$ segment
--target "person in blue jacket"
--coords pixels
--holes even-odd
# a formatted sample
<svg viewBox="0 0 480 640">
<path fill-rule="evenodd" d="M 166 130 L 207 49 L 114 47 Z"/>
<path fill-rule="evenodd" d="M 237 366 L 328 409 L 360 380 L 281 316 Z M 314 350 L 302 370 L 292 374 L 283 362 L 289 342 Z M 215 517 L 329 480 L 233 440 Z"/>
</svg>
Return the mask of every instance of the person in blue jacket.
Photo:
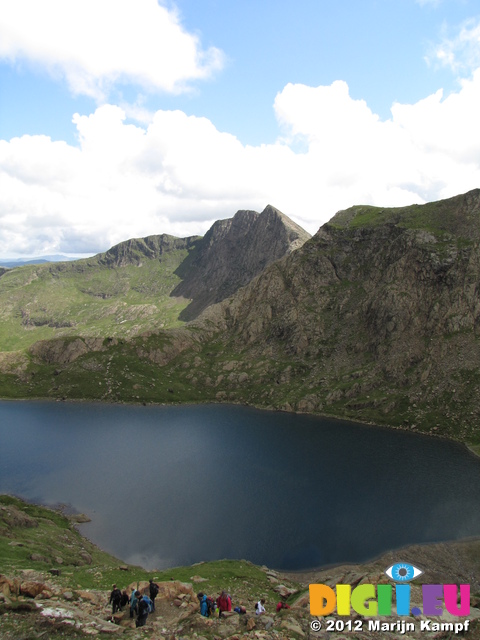
<svg viewBox="0 0 480 640">
<path fill-rule="evenodd" d="M 138 598 L 140 594 L 139 591 L 134 590 L 131 595 L 130 604 L 130 618 L 134 618 L 134 614 L 138 612 L 137 606 L 138 602 Z"/>
<path fill-rule="evenodd" d="M 208 617 L 209 614 L 207 600 L 207 595 L 201 592 L 197 594 L 197 598 L 199 599 L 200 605 L 200 612 L 202 616 L 207 617 Z"/>
</svg>

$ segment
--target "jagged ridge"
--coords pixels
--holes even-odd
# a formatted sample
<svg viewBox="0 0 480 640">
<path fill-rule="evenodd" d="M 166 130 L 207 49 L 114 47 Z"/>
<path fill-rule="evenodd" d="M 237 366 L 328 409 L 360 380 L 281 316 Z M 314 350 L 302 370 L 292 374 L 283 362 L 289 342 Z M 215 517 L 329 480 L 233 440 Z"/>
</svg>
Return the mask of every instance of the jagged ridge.
<svg viewBox="0 0 480 640">
<path fill-rule="evenodd" d="M 232 295 L 241 287 L 247 284 L 269 264 L 299 247 L 310 237 L 308 233 L 275 208 L 269 204 L 261 214 L 251 211 L 238 211 L 233 218 L 216 222 L 207 233 L 199 246 L 199 250 L 192 258 L 189 269 L 181 283 L 172 292 L 172 296 L 182 296 L 193 301 L 181 314 L 181 318 L 187 320 L 193 319 L 208 306 L 221 301 Z"/>
</svg>

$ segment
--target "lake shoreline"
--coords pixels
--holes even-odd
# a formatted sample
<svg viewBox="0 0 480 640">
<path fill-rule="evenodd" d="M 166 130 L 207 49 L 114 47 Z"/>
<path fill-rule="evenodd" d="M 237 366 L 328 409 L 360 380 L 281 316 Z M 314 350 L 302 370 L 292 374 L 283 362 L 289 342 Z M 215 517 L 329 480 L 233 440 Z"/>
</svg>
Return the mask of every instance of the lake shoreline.
<svg viewBox="0 0 480 640">
<path fill-rule="evenodd" d="M 326 574 L 337 574 L 352 571 L 359 571 L 363 568 L 367 572 L 371 572 L 390 561 L 392 557 L 402 558 L 402 562 L 413 553 L 416 558 L 429 555 L 439 549 L 449 552 L 460 547 L 480 550 L 480 535 L 447 541 L 410 544 L 386 550 L 363 562 L 337 562 L 307 569 L 303 569 L 296 571 L 290 571 L 257 565 L 247 558 L 224 558 L 220 561 L 245 562 L 266 570 L 272 570 L 276 573 L 290 580 L 306 584 L 318 582 L 320 578 L 324 578 Z M 19 500 L 28 505 L 38 506 L 66 517 L 78 532 L 80 536 L 101 551 L 110 555 L 126 565 L 130 564 L 123 559 L 115 556 L 93 541 L 79 528 L 78 524 L 87 524 L 92 521 L 88 515 L 83 514 L 88 520 L 77 521 L 75 516 L 79 514 L 66 514 L 65 509 L 70 505 L 49 505 L 27 499 L 19 495 L 6 493 L 0 494 Z M 188 568 L 192 569 L 202 565 L 218 562 L 219 560 L 200 560 L 190 565 L 180 565 L 153 569 L 137 565 L 142 569 L 151 573 L 171 571 Z"/>
<path fill-rule="evenodd" d="M 262 411 L 276 412 L 289 415 L 308 416 L 348 423 L 400 431 L 416 435 L 424 436 L 456 443 L 464 446 L 475 457 L 480 458 L 480 444 L 473 444 L 447 435 L 413 430 L 407 426 L 396 425 L 356 419 L 318 412 L 296 411 L 287 411 L 269 406 L 262 406 L 251 403 L 230 401 L 226 402 L 210 400 L 193 402 L 174 402 L 165 403 L 150 401 L 119 400 L 115 401 L 111 400 L 76 398 L 53 398 L 48 396 L 44 397 L 20 398 L 0 397 L 0 401 L 25 402 L 33 401 L 108 405 L 117 406 L 142 406 L 146 407 L 195 406 L 213 405 L 217 406 L 240 406 L 252 408 Z"/>
</svg>

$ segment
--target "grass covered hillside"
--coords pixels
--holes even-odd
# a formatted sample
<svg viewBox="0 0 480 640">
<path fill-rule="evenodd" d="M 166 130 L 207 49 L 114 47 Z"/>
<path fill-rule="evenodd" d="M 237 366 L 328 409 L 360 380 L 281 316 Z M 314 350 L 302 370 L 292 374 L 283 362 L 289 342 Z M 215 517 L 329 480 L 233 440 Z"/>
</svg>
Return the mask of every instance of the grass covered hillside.
<svg viewBox="0 0 480 640">
<path fill-rule="evenodd" d="M 177 238 L 165 234 L 125 241 L 92 258 L 77 261 L 24 266 L 9 270 L 0 268 L 0 353 L 25 350 L 37 341 L 73 336 L 124 339 L 148 332 L 179 326 L 196 317 L 204 308 L 233 294 L 262 271 L 265 266 L 296 248 L 309 238 L 309 234 L 273 207 L 269 206 L 262 212 L 238 211 L 233 218 L 217 221 L 204 237 Z"/>
<path fill-rule="evenodd" d="M 38 341 L 62 336 L 125 337 L 133 336 L 147 329 L 155 329 L 183 324 L 178 320 L 179 313 L 187 306 L 187 300 L 169 295 L 182 279 L 182 272 L 180 268 L 194 251 L 199 238 L 179 239 L 164 235 L 121 243 L 106 253 L 88 259 L 71 262 L 51 263 L 19 267 L 0 273 L 0 352 L 23 350 Z"/>
</svg>

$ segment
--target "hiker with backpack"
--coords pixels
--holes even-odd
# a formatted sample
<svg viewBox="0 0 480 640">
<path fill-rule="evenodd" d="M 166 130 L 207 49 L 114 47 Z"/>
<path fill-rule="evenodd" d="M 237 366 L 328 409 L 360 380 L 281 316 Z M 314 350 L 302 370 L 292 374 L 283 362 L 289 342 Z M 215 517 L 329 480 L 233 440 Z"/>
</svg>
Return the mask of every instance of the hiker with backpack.
<svg viewBox="0 0 480 640">
<path fill-rule="evenodd" d="M 209 617 L 209 610 L 207 600 L 207 595 L 200 591 L 197 595 L 200 605 L 200 614 L 205 617 Z"/>
<path fill-rule="evenodd" d="M 153 579 L 150 579 L 149 584 L 150 599 L 152 603 L 152 612 L 155 611 L 155 599 L 159 592 L 159 587 L 155 582 L 154 584 Z"/>
<path fill-rule="evenodd" d="M 223 590 L 220 595 L 217 599 L 216 603 L 219 610 L 219 617 L 222 617 L 222 613 L 225 611 L 232 611 L 232 604 L 230 595 L 224 590 Z"/>
<path fill-rule="evenodd" d="M 138 615 L 136 623 L 136 628 L 141 627 L 146 624 L 149 612 L 149 605 L 145 596 L 140 595 L 137 606 L 138 610 Z"/>
<path fill-rule="evenodd" d="M 112 604 L 112 615 L 114 615 L 118 609 L 119 611 L 120 609 L 121 595 L 122 595 L 120 589 L 117 588 L 116 584 L 114 584 L 112 588 L 112 591 L 110 595 L 109 602 L 108 604 Z"/>
<path fill-rule="evenodd" d="M 202 592 L 197 593 L 197 597 L 200 603 L 200 614 L 205 617 L 209 617 L 215 615 L 216 606 L 215 601 Z"/>
<path fill-rule="evenodd" d="M 139 612 L 138 611 L 138 599 L 140 595 L 140 591 L 133 590 L 130 601 L 130 618 L 134 618 L 134 614 Z"/>
<path fill-rule="evenodd" d="M 265 599 L 260 599 L 256 604 L 256 615 L 260 615 L 266 611 L 264 606 L 265 602 Z"/>
</svg>

